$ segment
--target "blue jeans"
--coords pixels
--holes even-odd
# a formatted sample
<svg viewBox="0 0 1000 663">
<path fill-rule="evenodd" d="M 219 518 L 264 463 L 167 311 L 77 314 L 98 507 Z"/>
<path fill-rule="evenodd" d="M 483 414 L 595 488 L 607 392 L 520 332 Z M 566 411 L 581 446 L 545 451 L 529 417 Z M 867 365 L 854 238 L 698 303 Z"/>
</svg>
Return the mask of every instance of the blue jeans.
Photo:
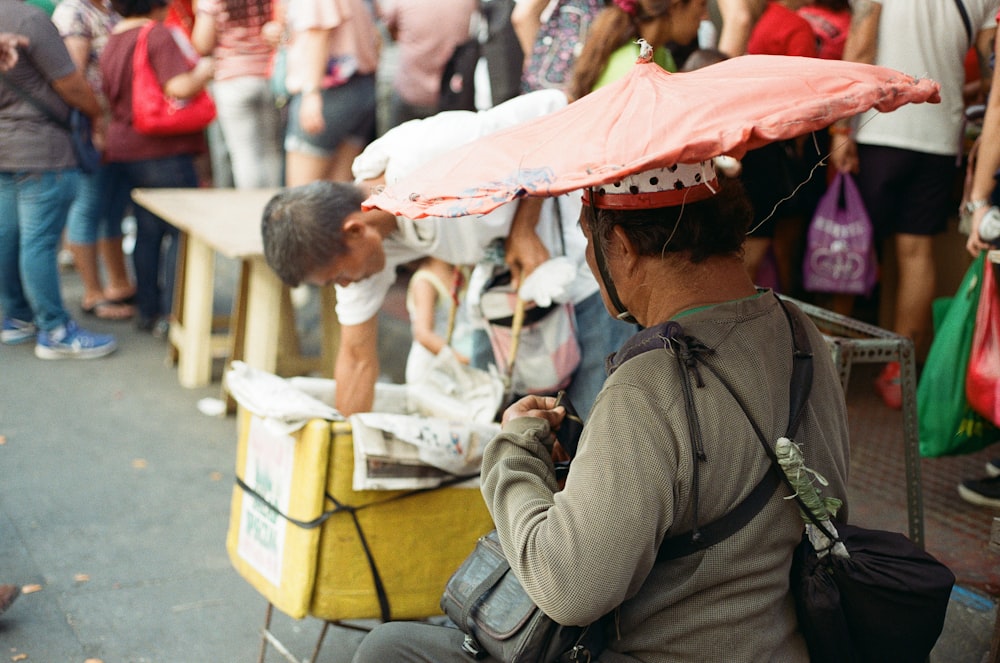
<svg viewBox="0 0 1000 663">
<path fill-rule="evenodd" d="M 141 321 L 153 321 L 167 314 L 171 308 L 176 269 L 178 237 L 178 229 L 139 205 L 135 206 L 135 214 L 137 227 L 135 246 L 133 252 L 133 263 L 136 279 L 136 305 Z M 127 190 L 138 187 L 147 188 L 198 187 L 198 179 L 192 155 L 178 155 L 169 157 L 129 162 L 117 162 L 110 165 Z"/>
<path fill-rule="evenodd" d="M 68 211 L 76 193 L 80 171 L 71 169 L 39 172 L 0 172 L 0 307 L 4 316 L 34 322 L 40 329 L 49 331 L 67 322 L 69 318 L 62 301 L 57 257 Z"/>
<path fill-rule="evenodd" d="M 585 421 L 607 377 L 605 362 L 606 357 L 620 349 L 621 345 L 638 330 L 637 326 L 626 323 L 611 317 L 604 305 L 600 292 L 596 292 L 574 306 L 578 338 L 581 348 L 581 361 L 566 392 L 567 396 L 577 412 Z"/>
<path fill-rule="evenodd" d="M 88 245 L 94 244 L 100 239 L 117 239 L 122 237 L 122 220 L 129 202 L 129 191 L 116 177 L 114 169 L 106 164 L 93 174 L 81 174 L 75 199 L 69 211 L 67 222 L 67 240 L 73 244 Z"/>
</svg>

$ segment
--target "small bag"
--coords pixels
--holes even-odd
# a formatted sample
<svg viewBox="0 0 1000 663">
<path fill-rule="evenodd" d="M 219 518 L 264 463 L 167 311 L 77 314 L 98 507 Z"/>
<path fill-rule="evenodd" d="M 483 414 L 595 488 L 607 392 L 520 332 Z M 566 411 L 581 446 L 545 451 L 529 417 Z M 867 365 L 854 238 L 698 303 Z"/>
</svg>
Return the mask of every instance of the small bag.
<svg viewBox="0 0 1000 663">
<path fill-rule="evenodd" d="M 510 271 L 504 271 L 492 278 L 486 285 L 479 301 L 480 311 L 487 324 L 487 329 L 495 359 L 502 370 L 508 370 L 513 361 L 513 372 L 509 375 L 511 392 L 518 394 L 534 393 L 539 394 L 553 393 L 567 386 L 581 361 L 581 351 L 575 325 L 575 311 L 572 303 L 555 303 L 547 307 L 530 305 L 525 309 L 523 325 L 516 343 L 513 326 L 517 295 L 511 284 Z"/>
<path fill-rule="evenodd" d="M 133 84 L 132 101 L 133 125 L 138 133 L 156 136 L 167 136 L 196 133 L 205 129 L 216 118 L 216 105 L 206 90 L 202 90 L 189 99 L 177 99 L 166 96 L 149 61 L 148 50 L 148 35 L 155 25 L 156 21 L 145 24 L 140 30 L 133 55 Z"/>
<path fill-rule="evenodd" d="M 743 410 L 780 481 L 787 486 L 807 523 L 805 532 L 795 551 L 789 579 L 800 627 L 810 653 L 810 660 L 817 663 L 872 662 L 924 663 L 942 631 L 955 576 L 949 568 L 901 534 L 835 523 L 825 498 L 819 497 L 795 444 L 785 437 L 778 441 L 777 451 L 769 444 L 740 396 L 712 365 L 695 355 L 699 362 L 722 383 Z M 796 359 L 813 356 L 809 338 L 786 306 L 793 333 Z M 812 382 L 811 366 L 807 378 L 793 376 L 792 395 Z M 715 527 L 743 510 L 743 504 L 705 528 Z M 825 535 L 823 547 L 817 550 L 810 535 L 821 541 L 816 531 Z"/>
<path fill-rule="evenodd" d="M 937 299 L 934 303 L 934 336 L 917 389 L 917 411 L 919 430 L 919 450 L 922 457 L 935 457 L 973 453 L 1000 440 L 1000 429 L 984 418 L 970 406 L 966 393 L 967 371 L 970 361 L 978 304 L 982 288 L 986 254 L 982 251 L 968 269 L 954 297 Z"/>
<path fill-rule="evenodd" d="M 448 581 L 441 602 L 441 609 L 466 635 L 462 650 L 473 658 L 479 659 L 488 655 L 505 663 L 545 663 L 566 660 L 594 660 L 603 648 L 597 636 L 603 632 L 603 619 L 591 626 L 563 626 L 553 621 L 532 602 L 511 570 L 500 544 L 497 533 L 494 529 L 479 539 L 474 550 Z"/>
<path fill-rule="evenodd" d="M 799 622 L 814 663 L 842 663 L 846 661 L 916 663 L 925 663 L 942 631 L 955 576 L 947 567 L 899 533 L 862 528 L 836 523 L 837 541 L 843 543 L 850 556 L 846 558 L 830 553 L 821 558 L 806 535 L 794 553 L 791 580 Z"/>
<path fill-rule="evenodd" d="M 976 315 L 974 332 L 969 360 L 965 386 L 967 399 L 972 409 L 995 425 L 1000 426 L 1000 293 L 997 288 L 995 267 L 990 261 L 984 261 L 982 282 Z"/>
<path fill-rule="evenodd" d="M 878 272 L 872 226 L 852 175 L 838 172 L 818 204 L 809 227 L 803 269 L 803 285 L 806 291 L 870 296 L 877 281 Z"/>
</svg>

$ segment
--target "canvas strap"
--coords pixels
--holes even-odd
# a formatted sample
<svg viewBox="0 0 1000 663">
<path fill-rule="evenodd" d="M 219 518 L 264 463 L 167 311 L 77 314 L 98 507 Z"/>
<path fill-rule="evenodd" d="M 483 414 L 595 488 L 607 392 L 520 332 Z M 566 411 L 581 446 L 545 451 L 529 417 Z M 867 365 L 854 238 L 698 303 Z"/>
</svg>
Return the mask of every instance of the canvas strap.
<svg viewBox="0 0 1000 663">
<path fill-rule="evenodd" d="M 691 359 L 714 374 L 732 395 L 741 408 L 772 461 L 772 466 L 747 497 L 736 507 L 724 516 L 706 525 L 663 539 L 657 557 L 657 562 L 686 556 L 720 542 L 735 533 L 752 520 L 767 503 L 781 483 L 788 485 L 787 478 L 778 466 L 776 457 L 758 425 L 750 415 L 746 405 L 725 379 L 695 352 Z M 813 381 L 813 369 L 811 345 L 807 334 L 800 321 L 776 295 L 775 296 L 790 325 L 794 349 L 790 391 L 789 420 L 785 436 L 792 439 L 798 430 Z M 693 425 L 697 426 L 697 418 L 692 404 L 687 404 L 689 419 L 693 418 Z M 689 379 L 685 379 L 685 384 L 690 388 Z M 697 487 L 697 472 L 693 482 Z M 695 468 L 699 465 L 696 459 Z"/>
<path fill-rule="evenodd" d="M 954 0 L 956 6 L 961 16 L 969 44 L 972 45 L 973 35 L 973 29 L 970 17 L 966 8 L 962 0 Z"/>
<path fill-rule="evenodd" d="M 326 510 L 316 518 L 306 521 L 295 519 L 280 510 L 237 475 L 235 483 L 243 492 L 252 497 L 268 510 L 300 528 L 313 529 L 320 526 L 335 514 L 345 512 L 349 514 L 357 532 L 372 574 L 373 582 L 380 608 L 380 616 L 383 622 L 391 621 L 391 608 L 386 590 L 375 560 L 356 512 L 369 507 L 381 505 L 423 493 L 455 485 L 479 476 L 479 474 L 464 476 L 455 476 L 441 482 L 438 486 L 411 490 L 399 493 L 385 499 L 356 506 L 342 503 L 327 492 L 324 497 L 334 504 L 334 509 Z"/>
</svg>

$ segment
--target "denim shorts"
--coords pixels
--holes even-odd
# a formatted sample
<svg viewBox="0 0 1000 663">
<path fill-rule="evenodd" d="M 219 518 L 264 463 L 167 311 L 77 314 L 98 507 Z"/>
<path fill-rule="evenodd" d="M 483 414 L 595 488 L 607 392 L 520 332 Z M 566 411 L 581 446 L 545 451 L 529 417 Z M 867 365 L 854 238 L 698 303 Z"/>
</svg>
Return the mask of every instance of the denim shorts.
<svg viewBox="0 0 1000 663">
<path fill-rule="evenodd" d="M 299 122 L 300 94 L 293 95 L 289 103 L 287 128 L 284 145 L 286 152 L 295 152 L 322 158 L 332 157 L 341 143 L 351 140 L 364 145 L 374 139 L 376 123 L 376 88 L 374 75 L 356 75 L 342 85 L 321 91 L 325 129 L 320 134 L 308 134 L 301 127 Z"/>
</svg>

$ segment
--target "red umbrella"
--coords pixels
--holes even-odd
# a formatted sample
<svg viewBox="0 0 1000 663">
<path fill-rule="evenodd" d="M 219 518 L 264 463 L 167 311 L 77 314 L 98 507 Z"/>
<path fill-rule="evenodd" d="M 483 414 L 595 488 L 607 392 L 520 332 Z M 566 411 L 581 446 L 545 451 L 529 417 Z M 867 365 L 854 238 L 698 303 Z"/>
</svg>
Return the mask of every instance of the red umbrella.
<svg viewBox="0 0 1000 663">
<path fill-rule="evenodd" d="M 428 216 L 451 217 L 484 214 L 505 203 L 525 196 L 552 196 L 611 182 L 629 174 L 680 163 L 694 163 L 724 154 L 741 158 L 746 151 L 777 140 L 796 137 L 872 108 L 887 112 L 907 103 L 940 101 L 938 84 L 932 80 L 915 78 L 884 67 L 814 58 L 754 55 L 738 57 L 691 72 L 671 74 L 654 64 L 640 61 L 625 77 L 588 95 L 558 111 L 484 137 L 439 156 L 365 202 L 366 209 L 377 208 L 411 218 Z"/>
</svg>

